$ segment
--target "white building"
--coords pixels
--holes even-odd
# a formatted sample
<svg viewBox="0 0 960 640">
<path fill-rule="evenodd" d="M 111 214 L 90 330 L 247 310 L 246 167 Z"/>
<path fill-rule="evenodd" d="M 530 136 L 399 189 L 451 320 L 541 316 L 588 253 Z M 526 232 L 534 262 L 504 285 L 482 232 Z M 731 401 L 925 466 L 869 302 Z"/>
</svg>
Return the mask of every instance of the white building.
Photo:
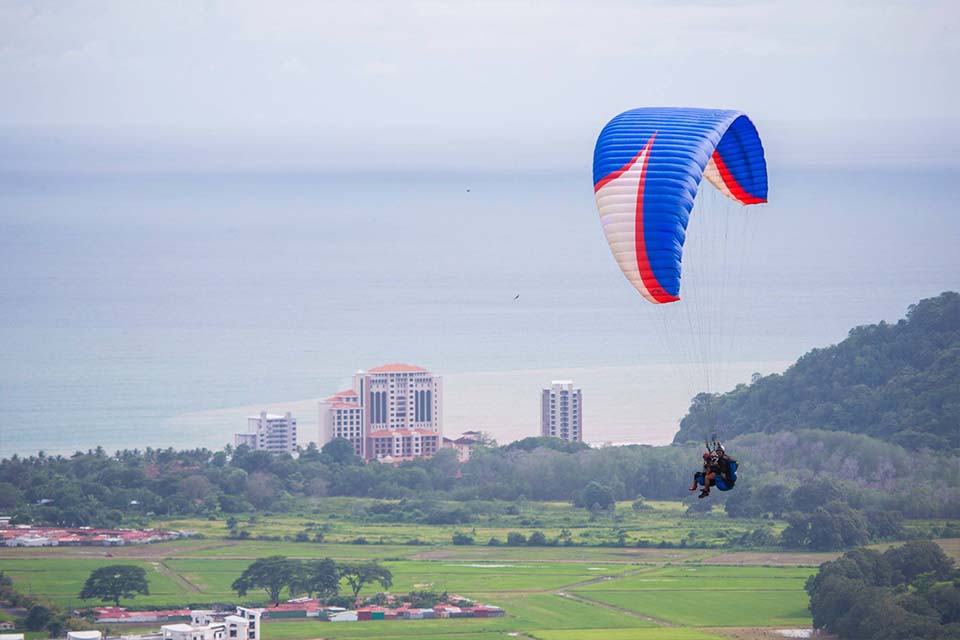
<svg viewBox="0 0 960 640">
<path fill-rule="evenodd" d="M 261 610 L 237 607 L 235 613 L 218 612 L 210 610 L 197 610 L 191 611 L 191 624 L 181 623 L 161 626 L 163 640 L 260 640 Z"/>
<path fill-rule="evenodd" d="M 364 435 L 362 417 L 362 409 L 358 393 L 351 388 L 337 393 L 319 402 L 319 415 L 320 443 L 324 444 L 336 438 L 344 438 L 351 441 L 357 455 L 365 456 L 365 449 L 366 439 Z"/>
<path fill-rule="evenodd" d="M 258 416 L 248 416 L 248 432 L 235 434 L 235 446 L 245 445 L 255 450 L 264 450 L 273 453 L 294 453 L 297 448 L 297 429 L 296 420 L 289 411 L 283 416 L 268 413 L 264 411 Z"/>
<path fill-rule="evenodd" d="M 352 388 L 319 402 L 320 442 L 325 443 L 337 437 L 345 437 L 353 442 L 356 452 L 367 459 L 389 456 L 396 458 L 431 456 L 440 448 L 443 422 L 442 405 L 442 377 L 434 375 L 422 367 L 404 364 L 389 364 L 354 374 Z"/>
<path fill-rule="evenodd" d="M 573 381 L 553 381 L 549 389 L 543 389 L 541 393 L 541 435 L 547 437 L 556 437 L 569 441 L 577 442 L 582 441 L 582 390 L 573 388 Z"/>
<path fill-rule="evenodd" d="M 455 439 L 443 438 L 442 447 L 454 449 L 457 453 L 459 462 L 465 462 L 469 460 L 471 455 L 472 449 L 476 446 L 488 443 L 490 440 L 488 436 L 480 431 L 466 431 L 459 438 Z"/>
</svg>

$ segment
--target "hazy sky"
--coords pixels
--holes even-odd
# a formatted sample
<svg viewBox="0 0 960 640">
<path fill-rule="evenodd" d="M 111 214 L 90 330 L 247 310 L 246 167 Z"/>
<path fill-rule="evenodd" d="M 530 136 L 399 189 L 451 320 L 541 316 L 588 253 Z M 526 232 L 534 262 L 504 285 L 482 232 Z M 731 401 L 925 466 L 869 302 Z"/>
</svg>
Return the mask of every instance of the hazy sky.
<svg viewBox="0 0 960 640">
<path fill-rule="evenodd" d="M 28 1 L 0 0 L 0 169 L 273 169 L 369 167 L 529 169 L 586 165 L 597 133 L 609 118 L 626 109 L 646 105 L 692 105 L 742 108 L 756 121 L 770 153 L 785 162 L 957 164 L 960 91 L 960 2 L 946 1 L 654 2 L 275 2 Z"/>
</svg>

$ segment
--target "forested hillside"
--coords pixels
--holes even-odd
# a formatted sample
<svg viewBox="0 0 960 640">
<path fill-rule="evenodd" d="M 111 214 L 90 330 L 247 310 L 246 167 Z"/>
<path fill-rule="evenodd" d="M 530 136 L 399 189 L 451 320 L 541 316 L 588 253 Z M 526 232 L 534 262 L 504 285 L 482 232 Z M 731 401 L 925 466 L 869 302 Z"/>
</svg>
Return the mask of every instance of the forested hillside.
<svg viewBox="0 0 960 640">
<path fill-rule="evenodd" d="M 925 299 L 910 307 L 905 318 L 894 324 L 886 323 L 857 327 L 839 344 L 808 352 L 784 373 L 760 377 L 725 394 L 696 396 L 673 442 L 699 441 L 719 425 L 725 437 L 754 432 L 773 432 L 803 428 L 862 433 L 912 449 L 950 450 L 960 448 L 960 293 L 946 292 L 934 298 Z"/>
</svg>

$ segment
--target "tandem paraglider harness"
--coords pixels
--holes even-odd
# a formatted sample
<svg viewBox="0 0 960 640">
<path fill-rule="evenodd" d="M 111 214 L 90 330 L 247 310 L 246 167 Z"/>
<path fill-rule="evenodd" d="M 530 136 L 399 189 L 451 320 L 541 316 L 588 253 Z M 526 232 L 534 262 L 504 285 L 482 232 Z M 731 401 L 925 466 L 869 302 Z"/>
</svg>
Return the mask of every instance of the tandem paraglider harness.
<svg viewBox="0 0 960 640">
<path fill-rule="evenodd" d="M 717 461 L 718 470 L 713 484 L 719 491 L 728 491 L 734 488 L 737 478 L 737 471 L 738 465 L 737 461 L 727 458 L 722 458 Z M 698 485 L 705 486 L 705 476 L 703 471 L 695 473 L 695 479 Z"/>
<path fill-rule="evenodd" d="M 711 438 L 705 438 L 706 449 L 712 457 L 711 466 L 716 471 L 714 481 L 710 486 L 714 486 L 721 491 L 728 491 L 734 488 L 737 478 L 738 461 L 727 456 L 715 432 Z M 706 487 L 705 471 L 694 474 L 697 485 Z"/>
</svg>

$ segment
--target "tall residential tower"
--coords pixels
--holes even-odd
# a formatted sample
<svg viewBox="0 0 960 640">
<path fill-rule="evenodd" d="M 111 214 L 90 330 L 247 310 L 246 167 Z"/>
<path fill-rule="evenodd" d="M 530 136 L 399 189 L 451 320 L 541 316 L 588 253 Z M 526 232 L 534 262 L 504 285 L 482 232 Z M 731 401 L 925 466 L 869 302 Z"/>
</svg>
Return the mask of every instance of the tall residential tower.
<svg viewBox="0 0 960 640">
<path fill-rule="evenodd" d="M 553 381 L 549 389 L 543 389 L 541 393 L 541 435 L 547 437 L 557 437 L 567 441 L 582 442 L 582 390 L 573 388 L 573 381 Z"/>
<path fill-rule="evenodd" d="M 273 453 L 294 453 L 297 449 L 297 429 L 296 420 L 289 411 L 284 416 L 271 414 L 263 410 L 259 416 L 248 416 L 248 433 L 235 433 L 235 446 L 245 445 L 255 450 L 264 450 Z"/>
</svg>

